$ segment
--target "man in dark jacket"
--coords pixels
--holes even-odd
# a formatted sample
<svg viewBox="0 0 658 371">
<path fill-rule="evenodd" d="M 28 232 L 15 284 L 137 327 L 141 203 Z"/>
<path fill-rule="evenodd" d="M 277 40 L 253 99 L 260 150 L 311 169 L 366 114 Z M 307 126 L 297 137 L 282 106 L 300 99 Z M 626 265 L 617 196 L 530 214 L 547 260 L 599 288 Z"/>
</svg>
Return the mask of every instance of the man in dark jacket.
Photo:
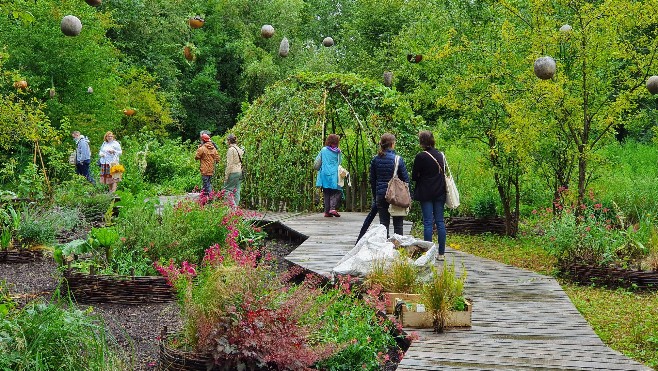
<svg viewBox="0 0 658 371">
<path fill-rule="evenodd" d="M 73 131 L 71 134 L 76 143 L 75 160 L 76 174 L 84 176 L 87 180 L 93 184 L 95 184 L 95 180 L 90 176 L 90 170 L 89 172 L 91 152 L 88 138 L 84 136 L 78 131 Z"/>
</svg>

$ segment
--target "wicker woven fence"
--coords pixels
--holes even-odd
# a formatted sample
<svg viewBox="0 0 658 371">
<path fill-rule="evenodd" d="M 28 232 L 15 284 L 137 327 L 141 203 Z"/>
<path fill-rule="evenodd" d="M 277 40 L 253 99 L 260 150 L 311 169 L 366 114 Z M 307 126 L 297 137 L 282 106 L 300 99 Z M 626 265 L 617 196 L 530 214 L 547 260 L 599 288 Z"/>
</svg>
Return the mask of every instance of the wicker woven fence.
<svg viewBox="0 0 658 371">
<path fill-rule="evenodd" d="M 609 267 L 597 266 L 584 264 L 572 263 L 573 264 L 564 265 L 561 269 L 562 274 L 571 280 L 583 284 L 595 284 L 615 288 L 619 287 L 640 289 L 643 290 L 658 290 L 658 271 L 641 271 Z"/>
<path fill-rule="evenodd" d="M 465 217 L 451 217 L 445 219 L 446 229 L 447 233 L 464 234 L 468 234 L 473 235 L 478 234 L 491 233 L 501 235 L 505 235 L 505 219 L 498 217 L 483 218 Z"/>
<path fill-rule="evenodd" d="M 42 259 L 43 255 L 43 251 L 39 250 L 4 250 L 0 252 L 0 263 L 8 263 L 17 264 L 30 263 Z"/>
<path fill-rule="evenodd" d="M 64 272 L 64 277 L 67 281 L 69 289 L 79 303 L 108 303 L 135 305 L 148 303 L 165 302 L 174 300 L 175 296 L 172 288 L 166 282 L 165 277 L 153 276 L 123 276 L 86 274 L 69 269 Z"/>
</svg>

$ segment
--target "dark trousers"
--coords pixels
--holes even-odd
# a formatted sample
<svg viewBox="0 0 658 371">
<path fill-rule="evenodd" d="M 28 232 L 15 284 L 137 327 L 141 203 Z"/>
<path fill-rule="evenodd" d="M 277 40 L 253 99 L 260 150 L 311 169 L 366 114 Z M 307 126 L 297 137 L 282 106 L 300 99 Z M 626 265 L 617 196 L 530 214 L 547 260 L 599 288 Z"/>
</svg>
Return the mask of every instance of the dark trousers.
<svg viewBox="0 0 658 371">
<path fill-rule="evenodd" d="M 370 211 L 369 212 L 364 221 L 358 237 L 357 242 L 360 240 L 367 231 L 378 212 L 378 207 L 376 201 L 373 200 Z"/>
<path fill-rule="evenodd" d="M 391 216 L 388 209 L 390 204 L 385 200 L 384 196 L 377 196 L 377 204 L 380 224 L 385 225 L 387 232 L 387 239 L 389 236 L 389 228 Z M 403 228 L 404 216 L 392 216 L 393 222 L 394 233 L 399 235 L 403 235 Z"/>
<path fill-rule="evenodd" d="M 90 182 L 95 185 L 95 181 L 90 175 L 90 160 L 85 160 L 81 162 L 76 162 L 76 174 L 83 176 Z"/>
<path fill-rule="evenodd" d="M 324 208 L 324 212 L 327 213 L 331 210 L 337 210 L 341 199 L 341 191 L 336 189 L 331 189 L 323 188 Z"/>
<path fill-rule="evenodd" d="M 202 192 L 206 194 L 210 194 L 212 191 L 212 186 L 211 181 L 212 179 L 212 175 L 202 175 Z"/>
</svg>

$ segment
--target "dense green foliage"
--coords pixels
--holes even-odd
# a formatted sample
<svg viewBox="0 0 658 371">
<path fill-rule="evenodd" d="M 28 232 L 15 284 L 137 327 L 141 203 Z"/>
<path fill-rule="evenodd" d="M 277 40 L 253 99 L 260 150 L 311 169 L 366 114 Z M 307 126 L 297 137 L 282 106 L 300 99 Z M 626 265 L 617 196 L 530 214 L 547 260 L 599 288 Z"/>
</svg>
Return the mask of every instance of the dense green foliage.
<svg viewBox="0 0 658 371">
<path fill-rule="evenodd" d="M 63 305 L 55 304 L 32 303 L 20 309 L 7 297 L 4 288 L 0 285 L 0 345 L 0 368 L 8 370 L 98 370 L 125 370 L 128 365 L 121 352 L 115 339 L 111 337 L 100 320 L 88 312 L 75 308 L 67 308 Z"/>
<path fill-rule="evenodd" d="M 371 158 L 376 154 L 380 135 L 388 131 L 396 135 L 398 152 L 409 159 L 416 148 L 416 134 L 423 120 L 414 115 L 408 103 L 397 93 L 373 81 L 362 79 L 355 75 L 328 74 L 323 75 L 299 74 L 273 86 L 247 110 L 233 130 L 247 150 L 245 157 L 249 170 L 243 193 L 250 205 L 259 205 L 270 209 L 309 210 L 314 209 L 315 175 L 312 165 L 313 160 L 324 144 L 327 134 L 336 133 L 342 137 L 340 145 L 343 152 L 343 166 L 351 173 L 352 187 L 347 195 L 346 203 L 350 209 L 369 209 L 371 199 L 367 176 Z"/>
</svg>

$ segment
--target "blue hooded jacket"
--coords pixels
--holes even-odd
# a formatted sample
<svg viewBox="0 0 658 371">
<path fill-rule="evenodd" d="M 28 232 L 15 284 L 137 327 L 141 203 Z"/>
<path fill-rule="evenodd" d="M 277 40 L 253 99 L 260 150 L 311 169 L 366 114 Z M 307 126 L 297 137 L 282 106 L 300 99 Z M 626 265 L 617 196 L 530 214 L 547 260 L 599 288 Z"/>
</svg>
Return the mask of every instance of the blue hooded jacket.
<svg viewBox="0 0 658 371">
<path fill-rule="evenodd" d="M 81 135 L 77 138 L 76 145 L 77 143 L 76 154 L 76 163 L 80 163 L 87 160 L 90 160 L 91 156 L 89 141 L 87 137 Z"/>
</svg>

